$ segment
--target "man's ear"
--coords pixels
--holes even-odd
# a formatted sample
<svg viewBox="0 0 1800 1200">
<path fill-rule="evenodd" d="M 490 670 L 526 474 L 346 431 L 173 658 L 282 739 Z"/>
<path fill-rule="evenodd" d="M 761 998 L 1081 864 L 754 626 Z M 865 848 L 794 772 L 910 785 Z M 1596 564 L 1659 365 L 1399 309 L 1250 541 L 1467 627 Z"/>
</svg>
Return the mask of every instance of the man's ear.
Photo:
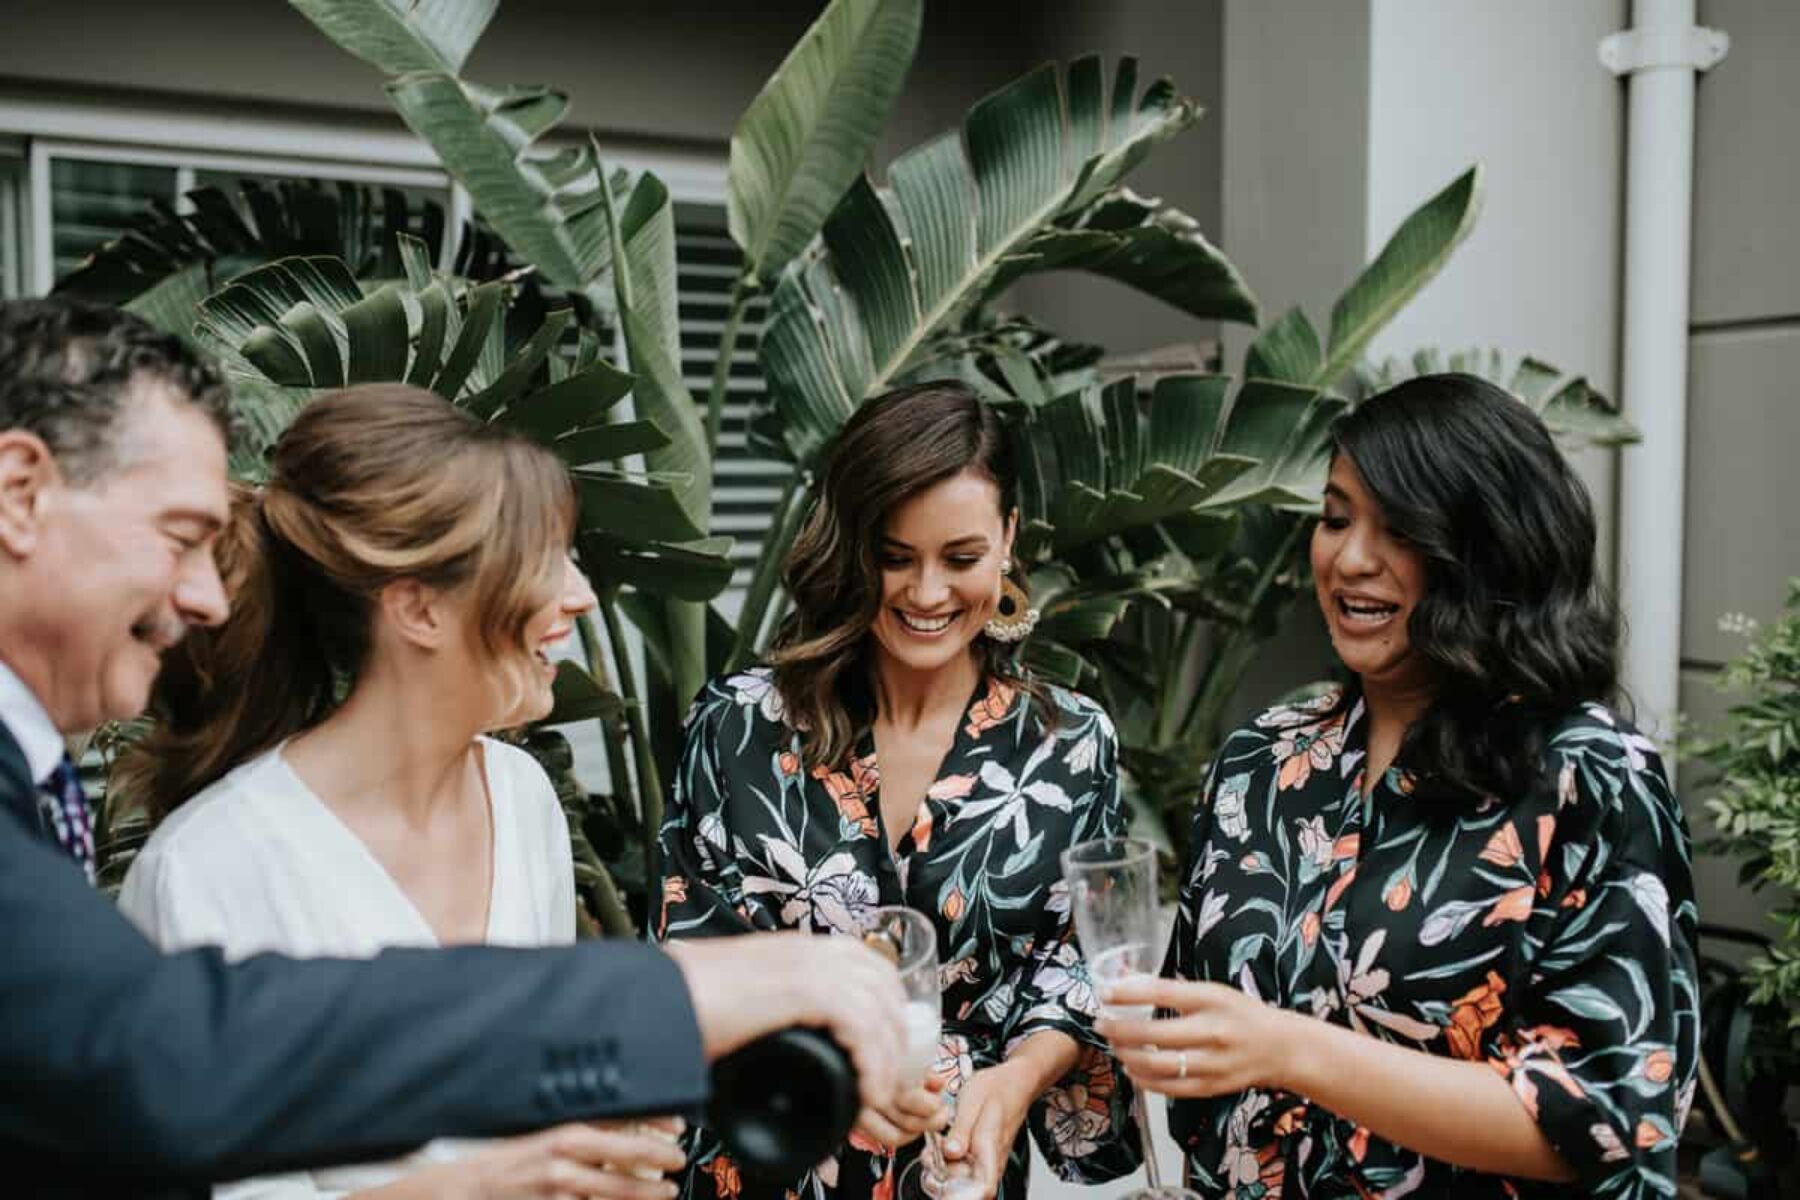
<svg viewBox="0 0 1800 1200">
<path fill-rule="evenodd" d="M 62 475 L 49 448 L 37 435 L 21 429 L 0 430 L 0 551 L 15 559 L 24 559 L 34 551 L 40 540 L 46 499 L 51 489 L 62 483 Z"/>
<path fill-rule="evenodd" d="M 449 636 L 448 616 L 442 592 L 416 579 L 403 578 L 385 585 L 379 594 L 379 605 L 383 619 L 405 642 L 426 650 L 436 650 L 443 647 Z"/>
</svg>

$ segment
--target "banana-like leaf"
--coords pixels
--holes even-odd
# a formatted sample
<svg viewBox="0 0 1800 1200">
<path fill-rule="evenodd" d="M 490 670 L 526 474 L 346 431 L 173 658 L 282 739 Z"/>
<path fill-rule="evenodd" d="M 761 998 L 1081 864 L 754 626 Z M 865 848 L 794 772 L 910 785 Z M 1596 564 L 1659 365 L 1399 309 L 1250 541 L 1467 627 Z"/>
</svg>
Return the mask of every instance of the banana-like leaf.
<svg viewBox="0 0 1800 1200">
<path fill-rule="evenodd" d="M 1108 99 L 1100 61 L 1090 57 L 1073 62 L 1065 73 L 1048 64 L 975 105 L 960 132 L 948 133 L 900 157 L 891 168 L 888 187 L 878 189 L 866 176 L 856 181 L 825 224 L 822 253 L 792 263 L 774 294 L 761 352 L 775 406 L 784 420 L 789 444 L 802 462 L 812 459 L 862 399 L 891 385 L 939 332 L 951 328 L 977 304 L 1009 260 L 1055 222 L 1085 210 L 1149 153 L 1154 144 L 1192 124 L 1198 110 L 1162 80 L 1137 96 L 1135 60 L 1122 59 Z"/>
<path fill-rule="evenodd" d="M 584 535 L 580 542 L 582 568 L 597 587 L 629 585 L 641 591 L 691 602 L 705 602 L 721 594 L 730 584 L 733 568 L 729 556 L 731 538 L 709 538 L 683 544 L 635 542 L 596 532 Z"/>
<path fill-rule="evenodd" d="M 1135 378 L 1063 396 L 1036 411 L 1026 473 L 1035 476 L 1035 486 L 1024 489 L 1045 506 L 1042 518 L 1057 553 L 1065 554 L 1111 536 L 1127 534 L 1214 504 L 1245 473 L 1268 470 L 1258 457 L 1222 443 L 1225 378 L 1175 376 L 1160 380 L 1146 405 L 1140 401 Z"/>
<path fill-rule="evenodd" d="M 389 74 L 422 71 L 458 72 L 499 6 L 499 0 L 290 0 L 291 4 L 340 46 Z"/>
<path fill-rule="evenodd" d="M 1407 361 L 1392 357 L 1377 364 L 1362 363 L 1347 381 L 1346 394 L 1354 404 L 1418 375 L 1449 371 L 1474 375 L 1506 388 L 1536 411 L 1565 450 L 1587 446 L 1620 447 L 1641 441 L 1641 432 L 1621 414 L 1615 402 L 1591 387 L 1585 377 L 1568 377 L 1559 367 L 1532 356 L 1524 356 L 1509 371 L 1505 357 L 1498 349 L 1467 349 L 1446 355 L 1429 346 L 1414 352 Z"/>
<path fill-rule="evenodd" d="M 1108 193 L 1070 225 L 1056 225 L 1037 234 L 1003 262 L 982 298 L 983 304 L 1025 274 L 1054 269 L 1081 270 L 1119 281 L 1198 318 L 1252 324 L 1257 321 L 1257 303 L 1236 267 L 1206 239 L 1193 217 L 1157 199 L 1141 196 L 1125 187 Z"/>
<path fill-rule="evenodd" d="M 1329 339 L 1324 361 L 1308 383 L 1328 389 L 1355 366 L 1370 341 L 1440 269 L 1454 249 L 1473 227 L 1481 196 L 1481 168 L 1477 164 L 1408 216 L 1373 260 L 1333 307 Z"/>
<path fill-rule="evenodd" d="M 744 252 L 745 271 L 767 285 L 817 235 L 830 211 L 864 166 L 897 97 L 916 50 L 923 9 L 923 0 L 833 0 L 792 50 L 743 115 L 732 137 L 728 178 L 729 231 Z"/>
<path fill-rule="evenodd" d="M 556 287 L 585 294 L 604 311 L 607 303 L 599 280 L 610 264 L 611 251 L 595 154 L 588 146 L 555 153 L 534 149 L 532 143 L 561 119 L 568 105 L 564 95 L 542 87 L 489 89 L 441 72 L 413 72 L 389 82 L 387 92 L 408 126 L 431 145 L 447 168 L 468 191 L 477 210 L 502 238 Z"/>
<path fill-rule="evenodd" d="M 604 200 L 614 244 L 616 302 L 630 364 L 636 379 L 633 395 L 638 414 L 656 422 L 669 438 L 667 444 L 645 455 L 649 469 L 684 479 L 677 492 L 694 528 L 703 534 L 710 522 L 712 466 L 701 416 L 681 376 L 673 209 L 667 189 L 655 175 L 646 172 L 633 188 L 623 212 L 613 217 L 611 196 Z"/>
<path fill-rule="evenodd" d="M 588 672 L 572 662 L 562 661 L 557 664 L 557 673 L 553 682 L 553 704 L 551 713 L 543 719 L 545 724 L 560 724 L 590 719 L 613 720 L 623 714 L 623 702 L 616 694 L 600 686 Z"/>
<path fill-rule="evenodd" d="M 1262 503 L 1311 512 L 1321 503 L 1331 448 L 1331 427 L 1350 406 L 1344 399 L 1309 388 L 1253 379 L 1241 386 L 1230 407 L 1219 445 L 1219 453 L 1244 457 L 1258 464 L 1207 501 L 1210 508 Z"/>
<path fill-rule="evenodd" d="M 400 275 L 399 238 L 411 234 L 432 247 L 443 241 L 445 217 L 441 206 L 430 200 L 414 202 L 397 189 L 373 190 L 349 184 L 323 185 L 306 181 L 281 181 L 271 186 L 245 179 L 234 199 L 218 188 L 203 186 L 186 194 L 194 210 L 180 215 L 161 202 L 153 202 L 119 237 L 98 247 L 77 270 L 58 282 L 55 292 L 105 303 L 125 304 L 155 320 L 157 311 L 167 311 L 162 326 L 185 337 L 192 330 L 192 312 L 179 317 L 179 297 L 211 295 L 220 282 L 281 258 L 331 256 L 345 261 L 357 278 L 391 278 Z M 153 295 L 166 287 L 172 291 L 168 299 Z"/>
<path fill-rule="evenodd" d="M 1259 334 L 1247 351 L 1244 372 L 1247 379 L 1260 379 L 1304 386 L 1317 377 L 1323 365 L 1323 353 L 1316 330 L 1301 309 L 1296 306 Z"/>
</svg>

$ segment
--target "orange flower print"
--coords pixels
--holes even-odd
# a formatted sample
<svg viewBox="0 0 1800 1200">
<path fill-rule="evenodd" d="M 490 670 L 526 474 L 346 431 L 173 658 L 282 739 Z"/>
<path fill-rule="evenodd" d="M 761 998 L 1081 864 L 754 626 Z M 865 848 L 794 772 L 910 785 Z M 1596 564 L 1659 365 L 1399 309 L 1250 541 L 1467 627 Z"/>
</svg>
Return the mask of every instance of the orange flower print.
<svg viewBox="0 0 1800 1200">
<path fill-rule="evenodd" d="M 876 756 L 872 754 L 851 760 L 851 773 L 854 784 L 865 796 L 874 794 L 879 788 L 879 771 Z"/>
<path fill-rule="evenodd" d="M 1554 834 L 1556 819 L 1550 815 L 1542 815 L 1537 818 L 1538 849 L 1540 870 L 1537 882 L 1537 892 L 1540 897 L 1548 897 L 1553 885 L 1548 866 L 1549 850 Z"/>
<path fill-rule="evenodd" d="M 915 817 L 911 832 L 914 851 L 923 853 L 928 850 L 931 842 L 934 825 L 934 819 L 928 804 L 922 802 Z"/>
<path fill-rule="evenodd" d="M 717 1155 L 703 1168 L 713 1175 L 716 1194 L 724 1200 L 732 1200 L 741 1195 L 743 1186 L 740 1170 L 731 1159 L 723 1155 Z"/>
<path fill-rule="evenodd" d="M 663 901 L 659 925 L 659 937 L 666 934 L 670 908 L 687 900 L 688 896 L 686 878 L 679 876 L 670 876 L 663 880 Z"/>
<path fill-rule="evenodd" d="M 1523 857 L 1523 849 L 1516 828 L 1508 822 L 1496 829 L 1479 855 L 1481 859 L 1503 868 L 1509 868 L 1517 864 Z"/>
<path fill-rule="evenodd" d="M 953 922 L 959 919 L 964 913 L 966 906 L 965 897 L 959 888 L 953 888 L 950 894 L 944 901 L 942 910 L 945 918 Z"/>
<path fill-rule="evenodd" d="M 1484 927 L 1489 927 L 1508 921 L 1524 921 L 1529 917 L 1536 889 L 1533 885 L 1514 889 L 1502 894 L 1482 922 Z"/>
<path fill-rule="evenodd" d="M 939 802 L 966 798 L 973 789 L 978 777 L 973 774 L 947 775 L 935 782 L 927 789 L 926 797 Z"/>
<path fill-rule="evenodd" d="M 1647 1080 L 1659 1084 L 1666 1083 L 1673 1075 L 1674 1061 L 1669 1051 L 1661 1047 L 1650 1051 L 1645 1057 L 1640 1069 Z"/>
<path fill-rule="evenodd" d="M 1314 769 L 1327 770 L 1344 748 L 1344 723 L 1341 715 L 1320 724 L 1293 730 L 1277 741 L 1270 752 L 1281 765 L 1278 776 L 1278 789 L 1287 790 L 1304 786 Z"/>
<path fill-rule="evenodd" d="M 1357 873 L 1357 865 L 1352 865 L 1340 875 L 1327 892 L 1324 908 L 1328 913 L 1352 883 Z"/>
<path fill-rule="evenodd" d="M 878 1155 L 886 1152 L 886 1148 L 859 1129 L 853 1128 L 848 1137 L 848 1142 L 851 1147 L 869 1154 Z"/>
<path fill-rule="evenodd" d="M 990 682 L 986 695 L 971 707 L 965 733 L 972 738 L 976 738 L 1001 724 L 1011 711 L 1016 694 L 1016 688 L 994 678 Z"/>
<path fill-rule="evenodd" d="M 1360 1163 L 1365 1159 L 1370 1138 L 1370 1130 L 1366 1127 L 1358 1126 L 1349 1141 L 1348 1148 L 1353 1160 Z"/>
<path fill-rule="evenodd" d="M 1586 888 L 1575 888 L 1565 895 L 1560 905 L 1561 907 L 1579 909 L 1585 907 L 1586 899 Z"/>
<path fill-rule="evenodd" d="M 1304 943 L 1309 949 L 1316 943 L 1321 925 L 1318 913 L 1314 911 L 1309 911 L 1304 915 L 1301 925 L 1301 935 Z"/>
<path fill-rule="evenodd" d="M 876 1183 L 871 1192 L 871 1200 L 892 1200 L 894 1191 L 895 1175 L 894 1165 L 891 1161 L 888 1168 L 883 1174 L 881 1179 Z M 881 1149 L 885 1151 L 885 1147 Z"/>
<path fill-rule="evenodd" d="M 1353 860 L 1357 858 L 1360 852 L 1360 833 L 1350 833 L 1339 837 L 1334 841 L 1332 849 L 1332 857 L 1334 861 Z"/>
<path fill-rule="evenodd" d="M 856 827 L 863 837 L 875 837 L 877 832 L 877 825 L 869 810 L 857 783 L 850 775 L 839 772 L 833 772 L 821 766 L 812 769 L 811 776 L 821 782 L 838 809 L 843 820 Z"/>
<path fill-rule="evenodd" d="M 1455 1001 L 1445 1033 L 1452 1055 L 1473 1062 L 1480 1059 L 1482 1035 L 1498 1021 L 1505 1009 L 1500 997 L 1506 990 L 1506 983 L 1497 972 L 1490 970 L 1485 983 L 1473 988 Z"/>
<path fill-rule="evenodd" d="M 797 774 L 800 766 L 800 758 L 791 751 L 783 751 L 778 758 L 778 765 L 783 775 L 790 776 Z"/>
<path fill-rule="evenodd" d="M 1648 1119 L 1642 1119 L 1636 1127 L 1634 1138 L 1635 1144 L 1642 1149 L 1653 1149 L 1663 1142 L 1666 1136 L 1663 1130 L 1655 1123 Z"/>
<path fill-rule="evenodd" d="M 1402 875 L 1392 883 L 1383 895 L 1383 901 L 1390 911 L 1397 912 L 1404 911 L 1409 905 L 1413 892 L 1412 880 L 1409 875 Z"/>
</svg>

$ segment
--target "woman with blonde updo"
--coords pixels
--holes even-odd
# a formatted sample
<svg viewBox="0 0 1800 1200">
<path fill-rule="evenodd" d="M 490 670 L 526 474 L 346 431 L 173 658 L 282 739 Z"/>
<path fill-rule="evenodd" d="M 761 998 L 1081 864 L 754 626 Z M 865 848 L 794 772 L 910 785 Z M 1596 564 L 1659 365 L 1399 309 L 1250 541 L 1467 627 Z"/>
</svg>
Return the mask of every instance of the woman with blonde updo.
<svg viewBox="0 0 1800 1200">
<path fill-rule="evenodd" d="M 312 401 L 278 442 L 267 487 L 240 490 L 218 554 L 234 603 L 221 627 L 195 631 L 166 662 L 152 705 L 158 728 L 124 760 L 114 784 L 144 803 L 159 826 L 129 871 L 119 900 L 124 911 L 165 948 L 215 943 L 235 958 L 266 952 L 367 958 L 388 947 L 481 943 L 529 946 L 573 941 L 575 906 L 568 826 L 548 778 L 528 754 L 485 735 L 547 714 L 555 671 L 550 653 L 595 598 L 567 555 L 577 500 L 557 456 L 522 436 L 480 422 L 432 393 L 400 384 L 333 391 Z M 680 1168 L 681 1153 L 653 1132 L 580 1125 L 487 1144 L 437 1142 L 400 1161 L 244 1181 L 217 1190 L 225 1197 L 529 1197 L 567 1194 L 657 1200 L 673 1193 L 670 1184 L 637 1176 Z"/>
</svg>

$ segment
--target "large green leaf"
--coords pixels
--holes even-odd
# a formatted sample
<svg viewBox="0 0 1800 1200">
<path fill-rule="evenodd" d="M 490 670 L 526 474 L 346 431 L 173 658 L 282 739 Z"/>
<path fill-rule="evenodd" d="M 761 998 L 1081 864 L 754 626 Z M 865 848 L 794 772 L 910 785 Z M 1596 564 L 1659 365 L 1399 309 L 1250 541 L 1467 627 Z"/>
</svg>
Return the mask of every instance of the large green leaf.
<svg viewBox="0 0 1800 1200">
<path fill-rule="evenodd" d="M 646 172 L 633 189 L 622 213 L 607 220 L 614 237 L 614 258 L 623 268 L 614 271 L 617 309 L 635 382 L 633 397 L 638 414 L 655 422 L 668 438 L 667 444 L 646 454 L 645 463 L 651 470 L 685 478 L 677 492 L 694 528 L 703 532 L 710 523 L 712 465 L 700 414 L 681 376 L 673 209 L 667 189 L 655 175 Z"/>
<path fill-rule="evenodd" d="M 489 89 L 441 72 L 416 72 L 389 82 L 387 92 L 408 126 L 429 143 L 452 174 L 467 189 L 477 210 L 504 240 L 557 287 L 586 294 L 604 310 L 606 306 L 599 281 L 610 262 L 611 251 L 595 154 L 586 146 L 550 153 L 534 148 L 532 143 L 560 120 L 568 106 L 564 95 L 542 87 Z"/>
<path fill-rule="evenodd" d="M 458 72 L 499 6 L 499 0 L 290 0 L 291 4 L 340 46 L 391 75 L 417 71 Z"/>
<path fill-rule="evenodd" d="M 1318 387 L 1330 387 L 1355 366 L 1370 342 L 1440 269 L 1454 249 L 1473 227 L 1481 196 L 1481 168 L 1477 164 L 1408 216 L 1377 256 L 1334 305 L 1325 360 L 1309 382 Z"/>
<path fill-rule="evenodd" d="M 639 415 L 651 419 L 669 437 L 666 446 L 645 452 L 645 463 L 660 478 L 668 480 L 688 526 L 687 532 L 639 531 L 633 539 L 677 543 L 701 539 L 710 525 L 712 465 L 707 434 L 681 374 L 673 209 L 667 190 L 657 177 L 646 172 L 635 185 L 622 213 L 615 212 L 610 190 L 601 189 L 612 246 L 617 309 L 629 360 L 636 378 L 632 399 Z M 666 596 L 665 624 L 670 631 L 671 687 L 681 707 L 696 695 L 707 679 L 706 606 L 680 597 Z"/>
<path fill-rule="evenodd" d="M 78 269 L 58 281 L 55 292 L 106 303 L 130 304 L 154 320 L 160 311 L 167 327 L 185 336 L 192 328 L 192 314 L 177 318 L 178 300 L 152 295 L 165 287 L 178 296 L 210 295 L 220 282 L 281 258 L 329 256 L 344 260 L 357 278 L 392 278 L 400 275 L 399 239 L 410 234 L 435 247 L 444 236 L 444 212 L 434 200 L 413 201 L 397 189 L 374 190 L 350 184 L 322 185 L 308 181 L 283 180 L 271 185 L 244 179 L 233 197 L 217 187 L 197 188 L 185 194 L 192 210 L 180 214 L 157 202 L 133 218 L 123 233 L 93 251 Z"/>
<path fill-rule="evenodd" d="M 1508 370 L 1506 357 L 1497 349 L 1456 351 L 1446 356 L 1436 348 L 1426 347 L 1414 352 L 1407 360 L 1389 357 L 1379 363 L 1362 363 L 1346 381 L 1345 393 L 1355 404 L 1415 376 L 1447 371 L 1474 375 L 1506 388 L 1536 411 L 1565 450 L 1587 446 L 1620 447 L 1641 441 L 1641 434 L 1611 399 L 1591 387 L 1585 377 L 1569 377 L 1558 367 L 1528 354 Z"/>
<path fill-rule="evenodd" d="M 1109 100 L 1099 59 L 1083 58 L 1063 72 L 1049 64 L 975 105 L 959 133 L 952 131 L 906 154 L 893 164 L 886 189 L 863 177 L 855 182 L 825 224 L 823 254 L 793 263 L 775 291 L 761 349 L 775 407 L 784 420 L 789 445 L 804 462 L 814 456 L 861 400 L 893 383 L 936 334 L 951 327 L 980 301 L 1008 261 L 1053 223 L 1092 205 L 1159 142 L 1191 124 L 1198 111 L 1162 80 L 1137 96 L 1135 60 L 1121 60 Z"/>
<path fill-rule="evenodd" d="M 1342 399 L 1310 388 L 1252 379 L 1239 388 L 1226 419 L 1219 446 L 1220 453 L 1244 457 L 1258 464 L 1207 501 L 1210 507 L 1262 503 L 1308 511 L 1315 510 L 1321 501 L 1331 447 L 1331 427 L 1350 405 Z"/>
<path fill-rule="evenodd" d="M 1073 224 L 1052 226 L 1027 240 L 1020 250 L 1003 261 L 983 296 L 984 302 L 1027 273 L 1053 269 L 1082 270 L 1122 282 L 1198 318 L 1255 324 L 1257 303 L 1235 266 L 1205 238 L 1196 221 L 1185 213 L 1154 198 L 1143 197 L 1124 187 L 1108 193 Z"/>
<path fill-rule="evenodd" d="M 834 0 L 792 50 L 743 115 L 732 138 L 728 179 L 729 231 L 744 252 L 745 271 L 767 284 L 817 235 L 829 212 L 863 167 L 895 101 L 917 48 L 923 0 Z"/>
<path fill-rule="evenodd" d="M 1057 553 L 1066 554 L 1105 538 L 1130 533 L 1189 514 L 1215 502 L 1243 474 L 1265 468 L 1258 457 L 1222 443 L 1224 377 L 1177 377 L 1161 379 L 1145 405 L 1132 378 L 1066 395 L 1038 409 L 1034 417 L 1027 473 L 1036 477 L 1026 489 L 1043 507 L 1041 519 Z"/>
</svg>

